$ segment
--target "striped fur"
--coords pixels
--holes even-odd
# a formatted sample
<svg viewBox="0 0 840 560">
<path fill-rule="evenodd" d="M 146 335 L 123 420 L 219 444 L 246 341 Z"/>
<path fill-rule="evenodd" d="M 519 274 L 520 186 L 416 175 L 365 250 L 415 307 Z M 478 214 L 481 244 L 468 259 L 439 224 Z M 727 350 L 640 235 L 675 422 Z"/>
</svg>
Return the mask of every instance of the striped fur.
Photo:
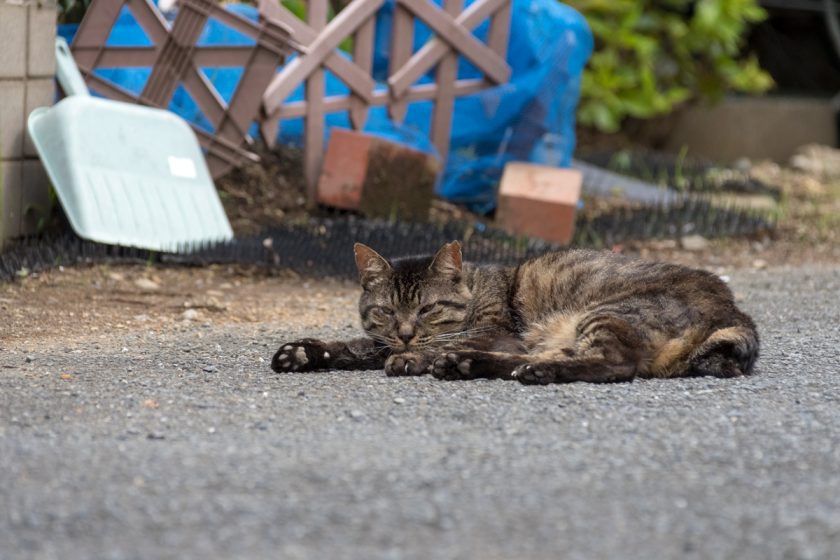
<svg viewBox="0 0 840 560">
<path fill-rule="evenodd" d="M 431 373 L 440 379 L 469 379 L 479 377 L 514 379 L 526 383 L 627 381 L 637 377 L 672 377 L 702 375 L 729 377 L 750 374 L 758 355 L 759 341 L 753 320 L 737 308 L 729 288 L 714 274 L 677 265 L 636 260 L 606 252 L 576 250 L 548 254 L 513 267 L 463 265 L 459 243 L 446 244 L 436 255 L 387 260 L 360 243 L 354 247 L 363 290 L 358 307 L 367 339 L 342 343 L 318 343 L 344 358 L 342 363 L 320 363 L 320 367 L 355 367 L 342 348 L 353 348 L 362 368 L 381 363 L 389 375 Z M 287 358 L 275 370 L 288 371 L 295 366 Z M 300 371 L 316 367 L 298 366 Z"/>
</svg>

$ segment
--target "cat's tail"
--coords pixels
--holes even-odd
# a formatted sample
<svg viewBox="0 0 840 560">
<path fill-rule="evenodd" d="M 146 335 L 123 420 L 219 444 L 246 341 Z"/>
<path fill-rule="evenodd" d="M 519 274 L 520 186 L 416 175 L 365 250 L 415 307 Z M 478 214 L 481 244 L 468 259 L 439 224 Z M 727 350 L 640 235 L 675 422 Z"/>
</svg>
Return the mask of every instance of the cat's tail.
<svg viewBox="0 0 840 560">
<path fill-rule="evenodd" d="M 705 339 L 689 359 L 689 375 L 724 377 L 733 377 L 751 374 L 759 354 L 759 338 L 753 321 L 745 315 L 740 315 L 736 325 L 718 329 Z"/>
</svg>

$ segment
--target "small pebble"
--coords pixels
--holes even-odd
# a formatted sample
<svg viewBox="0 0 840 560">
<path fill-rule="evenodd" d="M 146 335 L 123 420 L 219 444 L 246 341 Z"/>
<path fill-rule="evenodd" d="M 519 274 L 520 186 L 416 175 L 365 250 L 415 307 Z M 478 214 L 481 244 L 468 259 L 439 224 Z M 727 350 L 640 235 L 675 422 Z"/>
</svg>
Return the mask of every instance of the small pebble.
<svg viewBox="0 0 840 560">
<path fill-rule="evenodd" d="M 207 365 L 209 366 L 205 366 L 202 368 L 204 372 L 211 373 L 217 371 L 217 370 L 216 366 L 212 365 Z"/>
<path fill-rule="evenodd" d="M 405 399 L 401 397 L 397 397 L 393 399 L 393 402 L 397 404 L 403 404 L 405 403 Z"/>
<path fill-rule="evenodd" d="M 181 315 L 182 320 L 191 321 L 197 319 L 199 315 L 198 311 L 194 309 L 188 309 L 183 311 Z"/>
<path fill-rule="evenodd" d="M 690 251 L 699 251 L 707 248 L 709 244 L 708 240 L 702 236 L 695 234 L 693 235 L 689 235 L 681 238 L 681 244 L 684 249 Z"/>
<path fill-rule="evenodd" d="M 135 286 L 143 290 L 157 290 L 160 286 L 155 282 L 145 278 L 139 278 L 134 281 Z"/>
</svg>

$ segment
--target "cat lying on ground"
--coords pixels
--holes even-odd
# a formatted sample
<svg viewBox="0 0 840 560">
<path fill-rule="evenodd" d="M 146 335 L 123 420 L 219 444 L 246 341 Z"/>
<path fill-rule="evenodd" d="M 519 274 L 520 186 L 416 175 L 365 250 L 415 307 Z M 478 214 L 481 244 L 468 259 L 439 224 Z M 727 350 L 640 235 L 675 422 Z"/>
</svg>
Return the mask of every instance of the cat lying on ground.
<svg viewBox="0 0 840 560">
<path fill-rule="evenodd" d="M 759 339 L 752 319 L 736 307 L 730 289 L 714 274 L 673 264 L 640 261 L 607 252 L 576 250 L 547 254 L 512 267 L 463 264 L 460 244 L 452 241 L 434 255 L 387 260 L 370 248 L 357 243 L 354 248 L 362 287 L 359 308 L 366 337 L 337 343 L 307 339 L 282 344 L 271 362 L 275 372 L 300 372 L 327 369 L 351 370 L 384 369 L 389 376 L 430 374 L 440 379 L 500 378 L 529 383 L 630 381 L 635 377 L 738 376 L 750 374 L 758 355 Z"/>
</svg>

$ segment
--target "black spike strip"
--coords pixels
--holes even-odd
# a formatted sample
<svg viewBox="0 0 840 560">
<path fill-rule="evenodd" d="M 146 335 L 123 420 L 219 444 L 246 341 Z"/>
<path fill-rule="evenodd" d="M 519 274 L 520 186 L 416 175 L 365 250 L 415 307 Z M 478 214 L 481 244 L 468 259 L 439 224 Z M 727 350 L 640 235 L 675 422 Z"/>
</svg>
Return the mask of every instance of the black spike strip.
<svg viewBox="0 0 840 560">
<path fill-rule="evenodd" d="M 27 240 L 17 243 L 0 255 L 0 281 L 61 266 L 102 262 L 125 263 L 158 263 L 197 266 L 211 264 L 243 264 L 290 269 L 302 274 L 353 278 L 356 273 L 351 247 L 357 241 L 370 245 L 388 257 L 435 252 L 443 243 L 456 239 L 463 240 L 465 253 L 471 261 L 510 263 L 555 249 L 554 245 L 540 240 L 510 236 L 498 230 L 464 222 L 454 222 L 444 225 L 366 220 L 348 215 L 333 218 L 313 219 L 303 224 L 273 228 L 260 235 L 242 237 L 231 242 L 202 244 L 190 247 L 180 247 L 180 253 L 165 253 L 101 244 L 83 240 L 71 234 Z M 751 234 L 772 229 L 775 224 L 766 214 L 756 211 L 719 207 L 700 197 L 692 197 L 675 204 L 626 209 L 593 217 L 579 216 L 573 246 L 606 248 L 623 241 L 680 236 L 695 233 L 709 237 Z"/>
</svg>

